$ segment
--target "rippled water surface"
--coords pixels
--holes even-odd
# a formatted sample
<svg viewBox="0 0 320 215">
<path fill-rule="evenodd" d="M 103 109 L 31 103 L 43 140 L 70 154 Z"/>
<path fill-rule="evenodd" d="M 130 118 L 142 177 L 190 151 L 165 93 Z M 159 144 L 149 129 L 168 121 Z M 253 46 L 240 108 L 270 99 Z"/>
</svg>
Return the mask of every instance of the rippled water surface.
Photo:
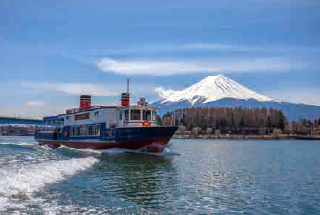
<svg viewBox="0 0 320 215">
<path fill-rule="evenodd" d="M 172 147 L 169 152 L 162 155 L 133 154 L 122 150 L 95 151 L 91 150 L 78 150 L 66 148 L 54 149 L 39 146 L 29 137 L 0 137 L 0 214 L 15 213 L 40 214 L 65 214 L 69 213 L 98 214 L 277 214 L 320 214 L 320 141 L 264 141 L 252 140 L 248 141 L 208 140 L 172 140 Z"/>
</svg>

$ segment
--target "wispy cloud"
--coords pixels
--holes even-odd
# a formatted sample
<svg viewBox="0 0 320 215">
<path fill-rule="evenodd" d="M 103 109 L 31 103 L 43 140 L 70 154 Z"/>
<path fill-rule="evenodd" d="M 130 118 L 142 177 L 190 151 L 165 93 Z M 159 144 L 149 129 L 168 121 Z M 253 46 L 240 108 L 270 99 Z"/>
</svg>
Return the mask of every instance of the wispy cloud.
<svg viewBox="0 0 320 215">
<path fill-rule="evenodd" d="M 27 90 L 36 95 L 39 95 L 40 91 L 43 95 L 43 91 L 50 91 L 61 92 L 70 95 L 75 95 L 88 94 L 93 96 L 110 97 L 120 96 L 120 93 L 126 90 L 126 79 L 123 79 L 123 83 L 108 83 L 104 84 L 92 83 L 51 83 L 43 82 L 45 83 L 31 82 L 21 82 L 21 87 L 22 85 L 24 91 L 28 91 Z M 134 82 L 130 84 L 130 91 L 132 94 L 132 96 L 146 96 L 148 97 L 154 95 L 154 92 L 152 92 L 154 85 L 145 82 L 142 86 L 140 82 Z M 29 107 L 34 103 L 30 103 Z"/>
<path fill-rule="evenodd" d="M 72 95 L 89 94 L 95 96 L 116 96 L 120 93 L 118 93 L 104 86 L 99 84 L 83 83 L 37 83 L 25 82 L 21 84 L 24 86 L 30 87 L 34 89 L 51 90 L 63 92 L 67 94 Z"/>
<path fill-rule="evenodd" d="M 28 101 L 27 104 L 28 106 L 39 107 L 44 107 L 45 105 L 46 104 L 42 101 Z"/>
<path fill-rule="evenodd" d="M 204 53 L 240 53 L 238 52 L 245 53 L 254 54 L 258 53 L 263 54 L 269 53 L 277 54 L 275 53 L 286 54 L 291 55 L 295 53 L 314 54 L 320 54 L 320 48 L 316 46 L 303 46 L 281 45 L 275 45 L 269 44 L 268 46 L 256 44 L 239 44 L 211 43 L 180 43 L 172 44 L 169 43 L 165 44 L 135 44 L 124 46 L 102 46 L 98 48 L 93 48 L 82 50 L 78 50 L 74 55 L 91 56 L 96 56 L 119 55 L 138 55 L 155 54 L 159 55 L 163 54 L 170 55 L 180 53 L 192 52 L 197 51 L 198 54 Z M 72 55 L 65 55 L 69 57 Z"/>
<path fill-rule="evenodd" d="M 112 72 L 120 74 L 131 75 L 146 75 L 163 76 L 167 75 L 195 73 L 211 72 L 215 73 L 217 72 L 221 73 L 228 72 L 252 72 L 265 71 L 272 72 L 275 70 L 282 71 L 286 71 L 290 70 L 292 63 L 288 60 L 280 58 L 252 59 L 248 59 L 240 60 L 236 59 L 224 60 L 207 60 L 209 59 L 194 61 L 161 61 L 163 60 L 156 61 L 152 61 L 120 60 L 115 60 L 108 58 L 104 58 L 98 62 L 97 61 L 97 66 L 106 72 Z M 297 62 L 293 64 L 297 67 Z"/>
</svg>

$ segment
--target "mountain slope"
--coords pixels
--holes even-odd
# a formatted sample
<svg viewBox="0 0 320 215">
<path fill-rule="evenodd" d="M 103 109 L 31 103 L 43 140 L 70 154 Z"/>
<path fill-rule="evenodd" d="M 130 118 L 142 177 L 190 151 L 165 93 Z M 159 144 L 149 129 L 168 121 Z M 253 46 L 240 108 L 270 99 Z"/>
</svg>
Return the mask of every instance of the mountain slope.
<svg viewBox="0 0 320 215">
<path fill-rule="evenodd" d="M 171 91 L 161 100 L 154 103 L 152 105 L 159 107 L 162 113 L 165 113 L 180 108 L 193 107 L 191 106 L 198 107 L 202 106 L 205 107 L 243 107 L 247 108 L 260 107 L 274 108 L 282 110 L 287 116 L 288 120 L 311 119 L 309 120 L 320 118 L 320 106 L 283 102 L 258 93 L 249 89 L 234 81 L 222 75 L 210 76 L 191 86 L 182 91 Z"/>
<path fill-rule="evenodd" d="M 242 99 L 246 100 L 249 99 L 254 99 L 258 101 L 264 102 L 269 101 L 278 101 L 268 97 L 264 95 L 259 94 L 228 78 L 222 75 L 218 75 L 216 76 L 210 76 L 191 86 L 181 91 L 172 91 L 170 95 L 162 101 L 162 103 L 171 102 L 178 102 L 186 100 L 193 104 L 201 100 L 202 103 L 206 103 L 219 100 L 223 98 L 227 98 Z"/>
</svg>

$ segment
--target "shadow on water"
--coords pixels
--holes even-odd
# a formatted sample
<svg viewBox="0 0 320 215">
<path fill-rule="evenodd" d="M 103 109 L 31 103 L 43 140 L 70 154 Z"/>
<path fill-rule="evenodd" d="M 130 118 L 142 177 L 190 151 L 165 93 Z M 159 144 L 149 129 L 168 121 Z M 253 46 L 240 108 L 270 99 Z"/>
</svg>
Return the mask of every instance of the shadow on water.
<svg viewBox="0 0 320 215">
<path fill-rule="evenodd" d="M 128 200 L 135 202 L 136 204 L 148 207 L 159 207 L 167 201 L 167 195 L 173 191 L 174 180 L 178 180 L 175 177 L 175 170 L 172 164 L 172 159 L 167 157 L 139 154 L 121 154 L 119 155 L 112 155 L 104 156 L 100 164 L 97 168 L 104 180 L 102 185 L 105 194 L 110 195 L 115 194 L 123 196 Z"/>
</svg>

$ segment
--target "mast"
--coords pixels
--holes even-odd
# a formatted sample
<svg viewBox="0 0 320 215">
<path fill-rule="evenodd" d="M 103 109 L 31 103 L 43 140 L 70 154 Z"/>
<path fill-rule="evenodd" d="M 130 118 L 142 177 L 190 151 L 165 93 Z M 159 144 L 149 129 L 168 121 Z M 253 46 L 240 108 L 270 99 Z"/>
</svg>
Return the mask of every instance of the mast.
<svg viewBox="0 0 320 215">
<path fill-rule="evenodd" d="M 127 79 L 127 94 L 129 94 L 129 79 Z"/>
</svg>

